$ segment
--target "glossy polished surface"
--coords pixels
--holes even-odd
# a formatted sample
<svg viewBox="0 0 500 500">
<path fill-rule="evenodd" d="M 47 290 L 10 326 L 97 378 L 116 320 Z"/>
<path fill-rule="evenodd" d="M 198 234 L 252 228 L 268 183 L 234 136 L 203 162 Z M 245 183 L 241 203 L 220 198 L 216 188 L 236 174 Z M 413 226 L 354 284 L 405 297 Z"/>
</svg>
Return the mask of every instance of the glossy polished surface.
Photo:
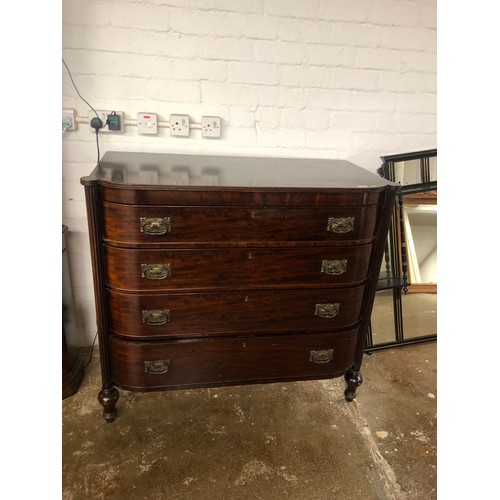
<svg viewBox="0 0 500 500">
<path fill-rule="evenodd" d="M 89 177 L 85 178 L 84 182 L 99 180 L 125 185 L 197 186 L 232 187 L 253 187 L 272 188 L 276 187 L 297 188 L 340 188 L 355 189 L 383 187 L 394 184 L 369 171 L 343 160 L 284 158 L 265 158 L 225 156 L 180 155 L 149 153 L 107 152 Z"/>
</svg>

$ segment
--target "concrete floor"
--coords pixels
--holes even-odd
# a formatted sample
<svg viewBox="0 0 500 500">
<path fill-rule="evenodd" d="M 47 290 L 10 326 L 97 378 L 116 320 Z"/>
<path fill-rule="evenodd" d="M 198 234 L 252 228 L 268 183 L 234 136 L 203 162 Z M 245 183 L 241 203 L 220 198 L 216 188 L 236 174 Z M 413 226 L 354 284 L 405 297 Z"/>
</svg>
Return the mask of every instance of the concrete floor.
<svg viewBox="0 0 500 500">
<path fill-rule="evenodd" d="M 364 380 L 353 403 L 344 402 L 344 379 L 137 394 L 121 390 L 117 418 L 111 425 L 104 422 L 96 396 L 101 386 L 97 352 L 88 367 L 80 391 L 63 402 L 62 454 L 63 460 L 63 500 L 92 499 L 128 499 L 252 500 L 294 499 L 309 500 L 436 499 L 436 342 L 376 351 L 365 358 L 362 371 Z"/>
</svg>

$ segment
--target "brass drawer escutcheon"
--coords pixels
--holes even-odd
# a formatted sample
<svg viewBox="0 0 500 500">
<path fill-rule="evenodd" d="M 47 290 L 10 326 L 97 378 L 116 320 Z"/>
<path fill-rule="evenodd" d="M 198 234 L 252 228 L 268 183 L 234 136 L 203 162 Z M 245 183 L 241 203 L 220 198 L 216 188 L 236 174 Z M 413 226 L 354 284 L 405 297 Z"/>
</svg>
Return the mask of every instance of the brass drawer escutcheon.
<svg viewBox="0 0 500 500">
<path fill-rule="evenodd" d="M 171 221 L 169 217 L 163 218 L 150 218 L 140 217 L 140 231 L 148 235 L 156 236 L 163 235 L 171 231 Z"/>
<path fill-rule="evenodd" d="M 327 231 L 339 234 L 349 233 L 347 232 L 353 231 L 354 227 L 354 223 L 355 217 L 341 217 L 339 218 L 331 217 L 328 218 Z"/>
<path fill-rule="evenodd" d="M 146 373 L 158 375 L 166 373 L 169 371 L 171 360 L 167 359 L 168 360 L 144 361 L 145 369 Z"/>
<path fill-rule="evenodd" d="M 141 277 L 152 280 L 157 280 L 164 279 L 171 276 L 171 264 L 141 264 Z"/>
<path fill-rule="evenodd" d="M 321 364 L 327 363 L 333 360 L 333 357 L 334 349 L 330 349 L 328 350 L 317 350 L 319 351 L 314 350 L 310 351 L 310 362 Z"/>
<path fill-rule="evenodd" d="M 328 303 L 324 304 L 316 304 L 315 315 L 319 316 L 323 318 L 331 318 L 335 317 L 339 314 L 340 304 L 338 303 Z"/>
<path fill-rule="evenodd" d="M 322 260 L 321 272 L 331 275 L 340 275 L 346 272 L 347 268 L 347 260 Z"/>
<path fill-rule="evenodd" d="M 142 322 L 148 325 L 155 326 L 159 326 L 171 321 L 170 320 L 170 310 L 142 310 Z"/>
</svg>

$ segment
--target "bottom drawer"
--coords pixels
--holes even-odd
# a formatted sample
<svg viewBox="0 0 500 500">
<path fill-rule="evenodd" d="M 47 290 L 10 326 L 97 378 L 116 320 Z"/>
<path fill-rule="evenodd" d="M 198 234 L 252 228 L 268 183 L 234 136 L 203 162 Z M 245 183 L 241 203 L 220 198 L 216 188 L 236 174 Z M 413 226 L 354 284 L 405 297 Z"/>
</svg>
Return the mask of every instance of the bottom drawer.
<svg viewBox="0 0 500 500">
<path fill-rule="evenodd" d="M 132 390 L 156 390 L 186 387 L 212 386 L 216 385 L 335 377 L 342 374 L 353 365 L 357 338 L 359 329 L 333 334 L 304 334 L 296 335 L 201 339 L 174 341 L 156 341 L 146 342 L 122 340 L 116 337 L 111 337 L 111 349 L 113 380 L 118 386 Z"/>
</svg>

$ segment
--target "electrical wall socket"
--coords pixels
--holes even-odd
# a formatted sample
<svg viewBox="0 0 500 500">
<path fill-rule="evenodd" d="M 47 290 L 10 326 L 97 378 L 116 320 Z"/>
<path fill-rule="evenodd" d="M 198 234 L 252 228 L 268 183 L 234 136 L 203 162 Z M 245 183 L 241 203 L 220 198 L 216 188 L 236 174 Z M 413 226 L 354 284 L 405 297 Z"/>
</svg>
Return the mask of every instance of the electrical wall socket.
<svg viewBox="0 0 500 500">
<path fill-rule="evenodd" d="M 115 123 L 117 130 L 110 129 L 109 127 L 110 125 L 105 125 L 106 121 L 113 111 L 103 110 L 96 110 L 97 115 L 101 120 L 104 126 L 100 130 L 99 128 L 99 133 L 120 133 L 124 132 L 124 117 L 123 112 L 119 111 L 115 111 L 115 112 L 119 119 L 114 119 L 114 121 L 120 123 Z M 89 110 L 89 126 L 93 132 L 94 130 L 90 125 L 90 120 L 96 116 L 93 110 Z M 112 116 L 111 120 L 113 120 Z"/>
<path fill-rule="evenodd" d="M 170 136 L 177 136 L 188 137 L 190 130 L 190 121 L 188 115 L 176 115 L 172 114 L 169 119 L 170 131 Z"/>
<path fill-rule="evenodd" d="M 62 128 L 66 130 L 69 130 L 73 131 L 77 129 L 77 125 L 75 120 L 76 116 L 76 112 L 74 109 L 70 108 L 62 108 Z"/>
<path fill-rule="evenodd" d="M 147 135 L 155 135 L 158 133 L 157 124 L 157 115 L 154 113 L 137 113 L 137 133 Z"/>
<path fill-rule="evenodd" d="M 221 118 L 214 116 L 201 116 L 201 133 L 202 137 L 220 138 L 221 134 Z"/>
</svg>

